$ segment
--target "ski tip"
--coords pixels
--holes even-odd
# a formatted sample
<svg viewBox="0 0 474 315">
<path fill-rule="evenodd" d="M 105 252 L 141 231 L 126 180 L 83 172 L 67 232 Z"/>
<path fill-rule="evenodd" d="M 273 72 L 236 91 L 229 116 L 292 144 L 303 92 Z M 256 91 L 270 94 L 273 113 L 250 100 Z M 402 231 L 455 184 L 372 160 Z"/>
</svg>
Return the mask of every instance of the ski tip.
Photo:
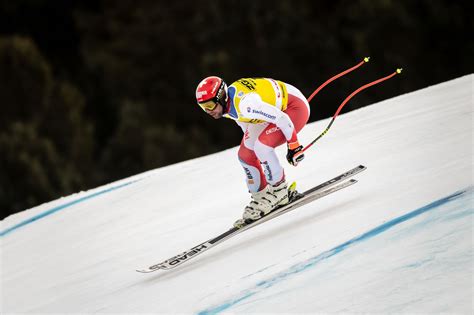
<svg viewBox="0 0 474 315">
<path fill-rule="evenodd" d="M 366 63 L 369 62 L 370 58 L 371 57 L 365 57 L 364 59 L 364 63 L 365 61 Z"/>
<path fill-rule="evenodd" d="M 400 74 L 402 72 L 403 68 L 399 68 L 396 70 L 397 74 Z"/>
</svg>

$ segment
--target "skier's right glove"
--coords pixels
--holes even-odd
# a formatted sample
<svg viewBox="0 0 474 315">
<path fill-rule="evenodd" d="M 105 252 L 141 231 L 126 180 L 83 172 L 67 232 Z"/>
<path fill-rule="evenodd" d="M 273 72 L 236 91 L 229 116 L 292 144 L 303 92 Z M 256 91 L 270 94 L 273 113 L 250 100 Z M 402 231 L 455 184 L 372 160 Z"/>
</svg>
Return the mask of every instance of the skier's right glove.
<svg viewBox="0 0 474 315">
<path fill-rule="evenodd" d="M 297 142 L 288 143 L 288 149 L 286 157 L 289 164 L 290 164 L 297 167 L 298 163 L 304 159 L 303 146 L 299 144 L 298 140 Z"/>
</svg>

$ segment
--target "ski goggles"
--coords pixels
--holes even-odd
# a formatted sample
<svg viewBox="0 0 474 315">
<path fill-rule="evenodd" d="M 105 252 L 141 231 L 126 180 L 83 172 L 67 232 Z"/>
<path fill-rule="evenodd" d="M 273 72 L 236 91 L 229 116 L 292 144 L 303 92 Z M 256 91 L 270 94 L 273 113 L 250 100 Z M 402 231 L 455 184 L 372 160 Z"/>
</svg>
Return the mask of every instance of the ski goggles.
<svg viewBox="0 0 474 315">
<path fill-rule="evenodd" d="M 199 103 L 197 104 L 204 110 L 213 111 L 217 106 L 217 101 L 212 99 L 207 101 Z"/>
</svg>

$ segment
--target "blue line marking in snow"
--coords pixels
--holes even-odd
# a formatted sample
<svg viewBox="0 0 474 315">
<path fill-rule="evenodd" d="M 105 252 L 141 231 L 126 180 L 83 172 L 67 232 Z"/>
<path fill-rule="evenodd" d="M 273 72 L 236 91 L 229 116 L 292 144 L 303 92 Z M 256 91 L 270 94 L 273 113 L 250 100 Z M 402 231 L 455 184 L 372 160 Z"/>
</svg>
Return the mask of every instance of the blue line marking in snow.
<svg viewBox="0 0 474 315">
<path fill-rule="evenodd" d="M 129 182 L 97 192 L 92 194 L 67 203 L 53 208 L 23 221 L 3 231 L 0 231 L 0 238 L 12 232 L 17 229 L 50 215 L 54 213 L 69 207 L 87 200 L 98 196 L 118 189 L 129 185 L 135 183 L 141 179 Z"/>
<path fill-rule="evenodd" d="M 363 234 L 309 259 L 302 263 L 295 265 L 287 270 L 282 272 L 267 280 L 262 281 L 256 284 L 254 288 L 244 291 L 240 295 L 225 302 L 219 305 L 202 311 L 197 314 L 201 315 L 216 314 L 222 312 L 260 292 L 264 289 L 268 288 L 288 278 L 293 275 L 298 274 L 314 266 L 318 263 L 339 253 L 350 247 L 350 246 L 378 235 L 395 226 L 436 208 L 460 197 L 467 193 L 472 193 L 472 188 L 464 190 L 433 202 L 423 207 L 396 218 L 385 223 Z"/>
</svg>

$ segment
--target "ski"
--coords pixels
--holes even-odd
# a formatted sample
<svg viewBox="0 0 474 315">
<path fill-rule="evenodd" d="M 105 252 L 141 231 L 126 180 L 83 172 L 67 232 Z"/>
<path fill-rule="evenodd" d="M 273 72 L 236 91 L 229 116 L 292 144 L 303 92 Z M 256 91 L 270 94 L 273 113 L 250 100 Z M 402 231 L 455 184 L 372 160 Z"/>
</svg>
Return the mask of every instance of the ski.
<svg viewBox="0 0 474 315">
<path fill-rule="evenodd" d="M 156 264 L 144 269 L 136 270 L 141 273 L 149 273 L 158 270 L 168 270 L 176 267 L 206 251 L 224 241 L 242 232 L 272 219 L 290 211 L 342 189 L 354 184 L 358 181 L 352 179 L 344 181 L 366 169 L 364 165 L 360 165 L 319 185 L 312 188 L 297 196 L 288 204 L 278 208 L 269 213 L 258 220 L 244 224 L 241 228 L 234 227 L 214 238 L 200 244 L 184 252 L 166 260 L 160 263 Z"/>
</svg>

